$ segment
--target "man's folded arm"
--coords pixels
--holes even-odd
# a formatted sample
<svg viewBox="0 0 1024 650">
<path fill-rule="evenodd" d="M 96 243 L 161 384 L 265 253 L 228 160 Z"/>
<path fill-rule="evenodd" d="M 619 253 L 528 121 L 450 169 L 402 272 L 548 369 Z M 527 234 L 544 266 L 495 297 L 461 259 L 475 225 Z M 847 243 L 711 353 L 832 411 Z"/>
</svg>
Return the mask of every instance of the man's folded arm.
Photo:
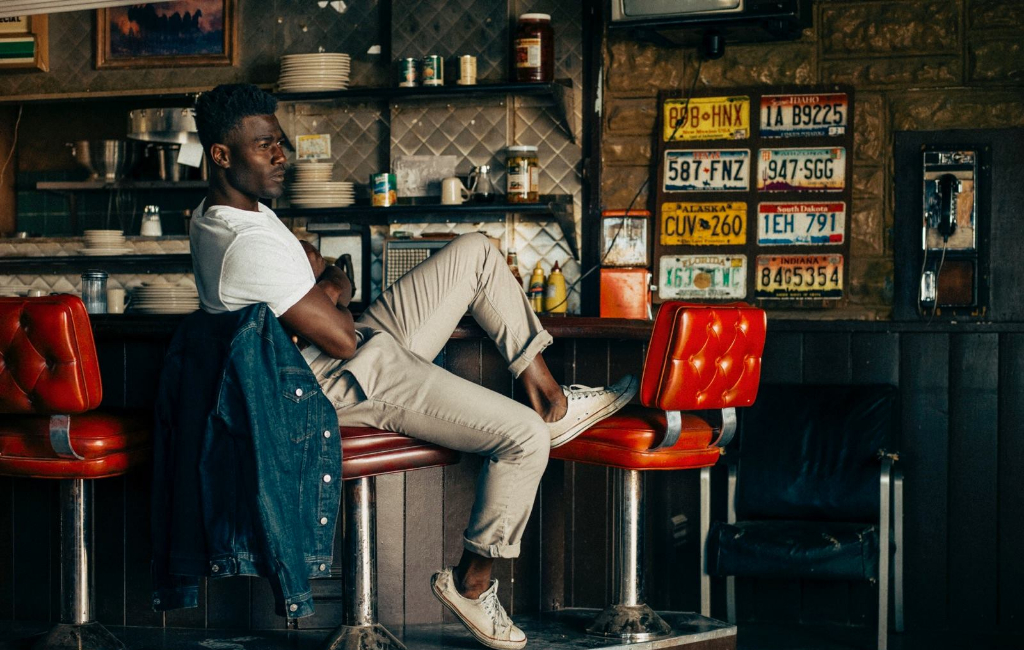
<svg viewBox="0 0 1024 650">
<path fill-rule="evenodd" d="M 354 320 L 349 310 L 340 304 L 337 296 L 331 296 L 328 289 L 342 291 L 328 279 L 322 279 L 315 285 L 297 302 L 281 315 L 280 319 L 287 329 L 319 347 L 324 354 L 337 359 L 348 359 L 355 355 L 356 341 Z"/>
</svg>

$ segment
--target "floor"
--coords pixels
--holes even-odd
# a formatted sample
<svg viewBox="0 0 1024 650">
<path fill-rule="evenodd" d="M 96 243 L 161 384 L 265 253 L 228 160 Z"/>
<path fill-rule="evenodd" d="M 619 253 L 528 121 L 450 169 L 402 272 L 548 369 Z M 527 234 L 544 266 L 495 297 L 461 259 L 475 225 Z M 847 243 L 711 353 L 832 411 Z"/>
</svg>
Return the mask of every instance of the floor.
<svg viewBox="0 0 1024 650">
<path fill-rule="evenodd" d="M 324 631 L 285 632 L 279 631 L 233 632 L 229 631 L 111 627 L 111 631 L 124 642 L 129 650 L 317 650 L 327 635 Z M 871 635 L 865 629 L 751 625 L 741 625 L 738 634 L 738 650 L 859 650 L 873 648 Z M 933 634 L 895 635 L 890 637 L 889 650 L 1024 650 L 1024 637 L 1006 639 L 959 635 L 938 632 Z M 570 623 L 568 634 L 549 627 L 541 634 L 534 620 L 521 620 L 531 640 L 528 650 L 608 650 L 627 647 L 631 650 L 653 650 L 666 646 L 647 644 L 622 645 L 605 643 L 600 640 L 575 634 Z M 459 624 L 438 626 L 420 626 L 403 631 L 408 650 L 438 650 L 483 648 L 472 640 Z M 41 625 L 23 624 L 0 621 L 0 650 L 28 650 L 35 634 L 47 628 Z M 731 629 L 723 625 L 705 630 L 713 633 Z"/>
</svg>

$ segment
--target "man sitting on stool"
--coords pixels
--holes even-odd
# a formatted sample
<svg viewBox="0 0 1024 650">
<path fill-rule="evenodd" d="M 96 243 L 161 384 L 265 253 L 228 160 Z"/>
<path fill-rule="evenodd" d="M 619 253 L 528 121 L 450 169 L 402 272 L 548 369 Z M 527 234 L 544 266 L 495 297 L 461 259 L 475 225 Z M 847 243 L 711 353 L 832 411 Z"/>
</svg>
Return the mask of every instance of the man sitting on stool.
<svg viewBox="0 0 1024 650">
<path fill-rule="evenodd" d="M 283 134 L 275 114 L 277 100 L 253 85 L 224 85 L 202 95 L 196 103 L 196 123 L 209 163 L 209 194 L 193 213 L 190 239 L 197 286 L 203 310 L 213 313 L 237 310 L 254 303 L 266 303 L 287 329 L 308 345 L 301 351 L 344 426 L 372 427 L 397 432 L 457 450 L 484 455 L 488 460 L 481 472 L 459 564 L 433 575 L 432 591 L 486 647 L 514 650 L 526 646 L 525 634 L 511 622 L 497 598 L 497 582 L 491 579 L 493 559 L 518 557 L 520 542 L 551 447 L 562 445 L 625 405 L 637 391 L 637 380 L 629 375 L 608 388 L 564 387 L 556 384 L 540 354 L 553 340 L 539 322 L 499 251 L 480 233 L 461 236 L 396 281 L 356 320 L 348 309 L 353 287 L 340 267 L 326 265 L 315 249 L 303 246 L 261 200 L 282 196 L 286 169 Z M 522 382 L 530 407 L 454 375 L 432 363 L 468 309 L 504 355 L 510 372 Z"/>
</svg>

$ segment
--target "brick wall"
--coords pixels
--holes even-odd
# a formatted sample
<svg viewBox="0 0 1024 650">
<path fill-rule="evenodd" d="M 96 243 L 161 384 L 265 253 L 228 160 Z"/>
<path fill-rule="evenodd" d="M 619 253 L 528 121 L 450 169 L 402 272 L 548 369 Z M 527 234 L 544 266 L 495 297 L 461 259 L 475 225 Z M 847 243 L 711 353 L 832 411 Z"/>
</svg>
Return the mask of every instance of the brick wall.
<svg viewBox="0 0 1024 650">
<path fill-rule="evenodd" d="M 799 42 L 727 46 L 725 57 L 704 64 L 698 84 L 702 89 L 788 84 L 845 83 L 855 86 L 855 138 L 850 273 L 850 309 L 821 314 L 826 317 L 888 318 L 891 310 L 893 279 L 893 180 L 892 139 L 894 131 L 990 128 L 1024 126 L 1024 3 L 1020 0 L 815 0 L 814 24 Z M 602 176 L 603 208 L 624 208 L 649 173 L 658 90 L 688 88 L 697 64 L 692 51 L 634 42 L 615 32 L 606 40 L 603 121 Z"/>
</svg>

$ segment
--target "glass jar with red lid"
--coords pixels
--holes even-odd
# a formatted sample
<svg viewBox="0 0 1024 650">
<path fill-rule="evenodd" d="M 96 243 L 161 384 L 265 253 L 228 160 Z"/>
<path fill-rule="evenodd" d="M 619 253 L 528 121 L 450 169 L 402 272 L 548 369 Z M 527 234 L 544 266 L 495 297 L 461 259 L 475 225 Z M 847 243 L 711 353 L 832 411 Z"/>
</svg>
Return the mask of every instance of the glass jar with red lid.
<svg viewBox="0 0 1024 650">
<path fill-rule="evenodd" d="M 535 82 L 542 83 L 554 81 L 554 38 L 550 14 L 526 13 L 520 16 L 515 36 L 515 80 L 519 82 Z"/>
</svg>

